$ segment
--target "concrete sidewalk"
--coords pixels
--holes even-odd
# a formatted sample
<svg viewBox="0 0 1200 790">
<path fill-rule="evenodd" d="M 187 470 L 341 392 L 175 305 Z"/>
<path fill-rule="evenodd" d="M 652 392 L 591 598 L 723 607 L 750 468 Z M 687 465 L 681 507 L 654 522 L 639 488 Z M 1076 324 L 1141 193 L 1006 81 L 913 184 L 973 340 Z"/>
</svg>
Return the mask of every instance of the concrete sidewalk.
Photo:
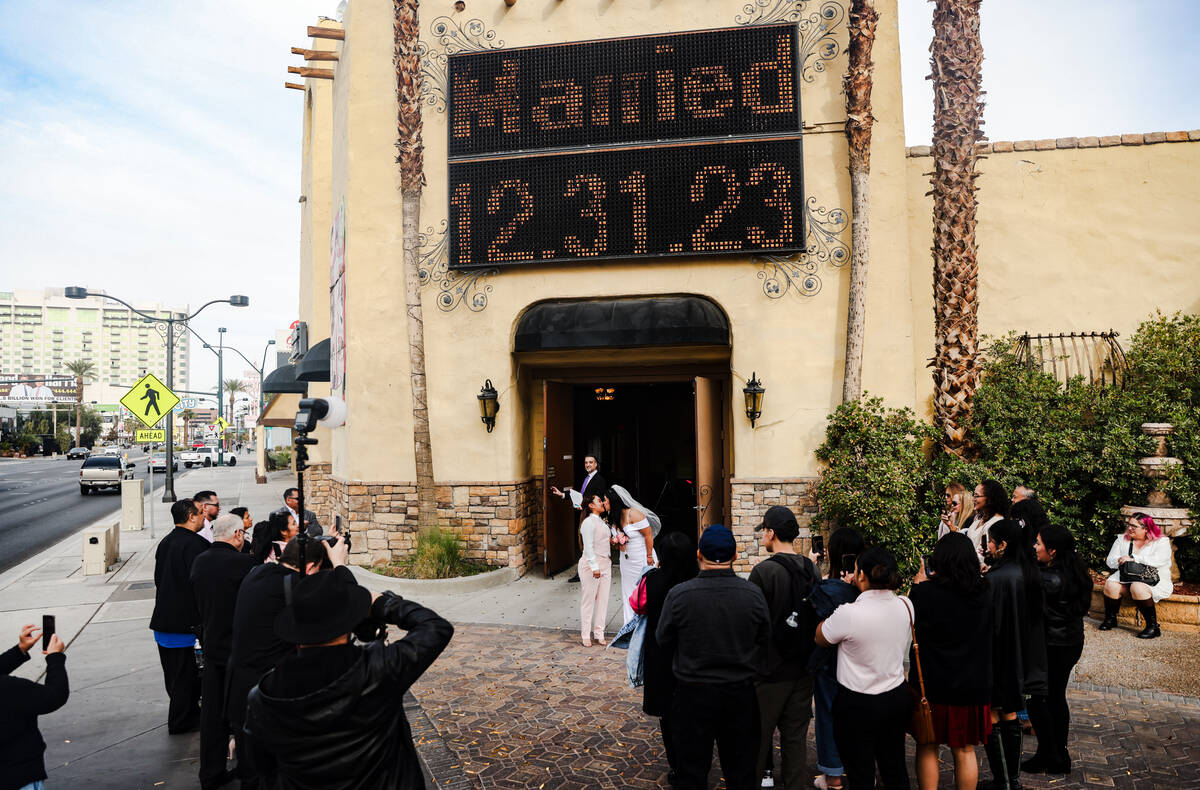
<svg viewBox="0 0 1200 790">
<path fill-rule="evenodd" d="M 82 576 L 82 537 L 78 533 L 0 576 L 0 645 L 13 644 L 22 624 L 40 624 L 43 613 L 56 615 L 58 632 L 67 643 L 67 669 L 72 693 L 64 709 L 40 718 L 40 728 L 48 747 L 45 756 L 49 787 L 88 787 L 92 790 L 196 786 L 199 735 L 167 736 L 165 727 L 167 703 L 156 647 L 148 627 L 154 600 L 153 572 L 155 543 L 172 527 L 168 504 L 160 502 L 161 491 L 147 498 L 144 530 L 120 533 L 120 559 L 104 576 Z M 258 520 L 282 505 L 282 492 L 295 478 L 284 472 L 272 474 L 266 485 L 255 485 L 253 466 L 200 468 L 187 476 L 187 490 L 176 489 L 180 497 L 209 488 L 219 493 L 223 512 L 241 504 Z M 46 663 L 37 649 L 16 674 L 32 679 L 41 678 Z M 119 509 L 110 516 L 90 526 L 107 527 L 120 519 Z M 154 508 L 155 538 L 150 533 L 150 508 Z"/>
<path fill-rule="evenodd" d="M 79 533 L 0 575 L 0 647 L 13 643 L 23 623 L 40 624 L 43 613 L 56 615 L 59 634 L 67 641 L 67 669 L 72 693 L 66 707 L 39 720 L 47 748 L 45 756 L 49 787 L 87 787 L 91 790 L 185 787 L 197 786 L 199 735 L 168 736 L 166 732 L 167 701 L 157 651 L 148 625 L 154 602 L 154 548 L 171 527 L 168 505 L 159 501 L 161 491 L 146 500 L 145 530 L 120 533 L 120 559 L 105 575 L 82 576 L 82 538 Z M 457 624 L 473 623 L 551 629 L 578 634 L 580 585 L 566 582 L 570 569 L 549 580 L 535 575 L 516 580 L 512 571 L 502 570 L 465 580 L 418 582 L 382 577 L 355 568 L 360 581 L 375 592 L 387 589 L 420 601 Z M 272 472 L 266 485 L 255 485 L 253 466 L 198 469 L 187 476 L 186 490 L 176 488 L 180 497 L 208 488 L 219 493 L 223 513 L 239 505 L 247 507 L 257 522 L 282 505 L 282 492 L 296 480 L 289 472 Z M 622 622 L 619 575 L 615 566 L 607 619 L 609 636 Z M 15 675 L 39 680 L 44 671 L 45 661 L 37 649 Z M 81 527 L 107 527 L 120 519 L 119 508 L 111 516 Z M 150 536 L 150 508 L 154 508 L 155 537 Z"/>
</svg>

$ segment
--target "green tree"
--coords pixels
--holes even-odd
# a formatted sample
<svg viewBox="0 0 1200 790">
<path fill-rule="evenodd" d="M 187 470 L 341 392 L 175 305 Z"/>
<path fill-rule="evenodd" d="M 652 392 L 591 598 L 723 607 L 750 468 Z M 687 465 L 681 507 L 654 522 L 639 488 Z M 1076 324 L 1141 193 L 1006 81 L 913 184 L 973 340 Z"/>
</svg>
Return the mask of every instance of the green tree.
<svg viewBox="0 0 1200 790">
<path fill-rule="evenodd" d="M 234 408 L 235 396 L 239 393 L 246 391 L 246 386 L 241 380 L 235 379 L 228 379 L 223 382 L 223 386 L 228 394 L 229 399 L 228 404 L 227 418 L 230 423 L 234 423 Z M 225 446 L 225 430 L 221 431 L 221 446 Z"/>
<path fill-rule="evenodd" d="M 83 394 L 83 388 L 85 380 L 93 378 L 96 367 L 92 361 L 84 359 L 66 363 L 65 367 L 76 377 L 77 390 L 76 395 L 76 428 L 75 447 L 83 444 L 81 437 L 81 425 Z"/>
</svg>

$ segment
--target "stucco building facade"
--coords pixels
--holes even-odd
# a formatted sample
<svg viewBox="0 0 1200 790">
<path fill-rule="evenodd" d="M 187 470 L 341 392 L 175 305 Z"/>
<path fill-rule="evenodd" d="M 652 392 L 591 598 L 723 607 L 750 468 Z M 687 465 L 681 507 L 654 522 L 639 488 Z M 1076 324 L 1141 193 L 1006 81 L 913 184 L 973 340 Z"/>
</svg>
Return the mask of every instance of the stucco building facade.
<svg viewBox="0 0 1200 790">
<path fill-rule="evenodd" d="M 815 510 L 808 488 L 820 470 L 813 454 L 841 394 L 850 243 L 843 75 L 848 0 L 777 0 L 638 3 L 544 0 L 468 2 L 463 12 L 444 0 L 421 4 L 425 189 L 420 203 L 420 271 L 429 412 L 439 524 L 460 534 L 471 556 L 497 566 L 552 573 L 574 562 L 573 519 L 544 489 L 581 481 L 583 455 L 596 454 L 609 481 L 624 483 L 677 530 L 728 522 L 738 537 L 744 568 L 759 558 L 752 530 L 768 505 L 786 503 L 806 522 Z M 803 251 L 541 263 L 452 268 L 451 101 L 450 63 L 456 54 L 542 47 L 561 43 L 773 24 L 792 24 L 803 158 Z M 389 0 L 351 0 L 342 21 L 318 23 L 343 39 L 313 38 L 310 48 L 335 52 L 332 77 L 304 79 L 299 317 L 309 325 L 310 344 L 332 336 L 335 350 L 344 336 L 344 374 L 332 383 L 312 381 L 308 395 L 342 394 L 349 410 L 345 426 L 318 432 L 308 479 L 309 504 L 325 521 L 339 518 L 356 533 L 355 550 L 361 562 L 401 555 L 411 547 L 418 527 L 399 174 L 392 4 Z M 1200 132 L 1135 136 L 984 144 L 980 198 L 980 320 L 983 333 L 1118 330 L 1126 337 L 1151 310 L 1200 309 L 1200 239 L 1195 232 Z M 927 361 L 933 349 L 931 227 L 927 149 L 905 149 L 895 0 L 882 0 L 874 56 L 871 239 L 863 384 L 889 404 L 928 412 L 931 392 Z M 481 423 L 477 396 L 487 380 L 498 392 L 499 414 L 490 432 Z M 743 411 L 743 389 L 753 377 L 766 389 L 761 415 L 752 424 Z M 277 395 L 265 418 L 287 421 L 299 394 Z M 648 209 L 669 216 L 670 204 Z"/>
</svg>

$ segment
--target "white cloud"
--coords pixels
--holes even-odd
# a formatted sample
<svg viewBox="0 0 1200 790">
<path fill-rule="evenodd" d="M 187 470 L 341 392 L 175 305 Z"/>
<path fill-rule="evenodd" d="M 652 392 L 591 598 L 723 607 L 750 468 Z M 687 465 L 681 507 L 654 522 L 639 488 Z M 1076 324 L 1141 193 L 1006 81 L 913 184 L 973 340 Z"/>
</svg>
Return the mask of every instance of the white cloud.
<svg viewBox="0 0 1200 790">
<path fill-rule="evenodd" d="M 307 44 L 304 26 L 333 11 L 334 0 L 256 0 L 252 2 L 75 2 L 3 4 L 7 34 L 0 48 L 0 182 L 0 236 L 6 240 L 2 268 L 4 289 L 80 284 L 132 299 L 196 306 L 237 292 L 251 296 L 250 310 L 213 305 L 193 325 L 200 334 L 215 342 L 217 325 L 230 328 L 225 341 L 258 361 L 264 342 L 294 318 L 297 300 L 300 94 L 282 88 L 287 66 L 299 63 L 288 48 Z M 194 343 L 192 389 L 204 389 L 216 383 L 216 359 Z M 242 370 L 241 359 L 227 354 L 227 370 Z"/>
</svg>

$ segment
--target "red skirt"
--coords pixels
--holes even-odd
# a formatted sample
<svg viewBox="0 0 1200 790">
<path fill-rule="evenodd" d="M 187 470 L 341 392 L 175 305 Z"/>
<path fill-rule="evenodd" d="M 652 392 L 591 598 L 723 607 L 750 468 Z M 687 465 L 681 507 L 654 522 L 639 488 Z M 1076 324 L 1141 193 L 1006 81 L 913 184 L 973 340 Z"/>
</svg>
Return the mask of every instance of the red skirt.
<svg viewBox="0 0 1200 790">
<path fill-rule="evenodd" d="M 992 728 L 990 717 L 990 705 L 947 705 L 930 702 L 934 730 L 938 744 L 945 744 L 953 748 L 960 748 L 984 743 Z"/>
</svg>

